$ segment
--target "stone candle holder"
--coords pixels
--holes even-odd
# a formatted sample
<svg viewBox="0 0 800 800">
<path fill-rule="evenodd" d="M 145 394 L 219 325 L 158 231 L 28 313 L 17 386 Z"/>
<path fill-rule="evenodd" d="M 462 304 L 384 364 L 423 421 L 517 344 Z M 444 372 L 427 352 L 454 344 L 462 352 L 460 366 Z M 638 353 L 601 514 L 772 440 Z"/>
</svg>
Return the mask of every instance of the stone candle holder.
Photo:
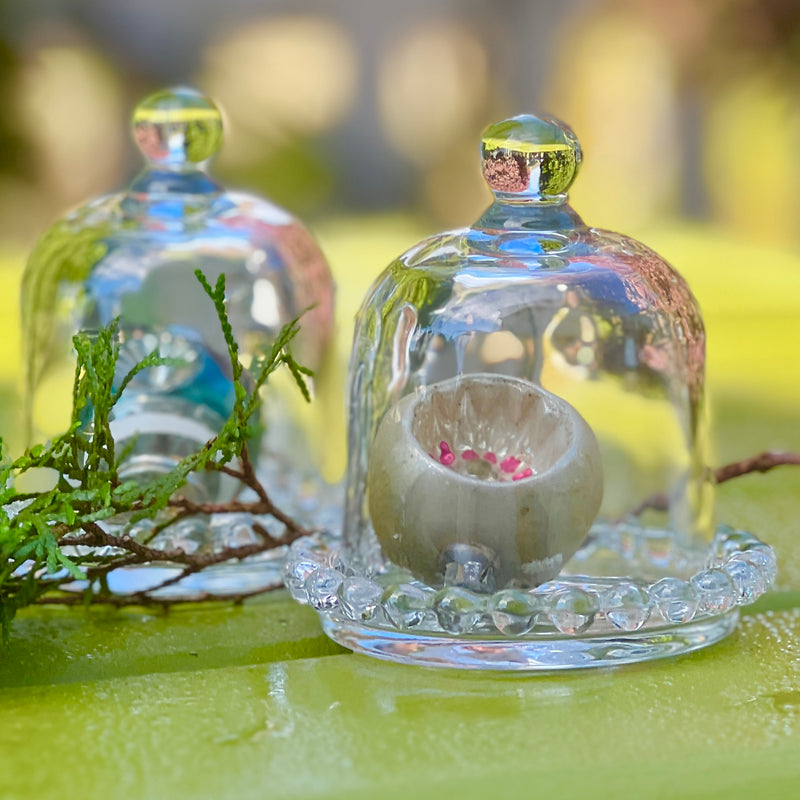
<svg viewBox="0 0 800 800">
<path fill-rule="evenodd" d="M 435 384 L 402 399 L 383 419 L 371 447 L 368 483 L 370 516 L 384 554 L 396 564 L 409 569 L 414 576 L 433 585 L 461 584 L 482 592 L 511 585 L 536 586 L 556 576 L 580 546 L 598 512 L 602 498 L 603 469 L 596 437 L 580 415 L 570 404 L 530 382 L 505 376 L 485 374 L 465 376 Z"/>
</svg>

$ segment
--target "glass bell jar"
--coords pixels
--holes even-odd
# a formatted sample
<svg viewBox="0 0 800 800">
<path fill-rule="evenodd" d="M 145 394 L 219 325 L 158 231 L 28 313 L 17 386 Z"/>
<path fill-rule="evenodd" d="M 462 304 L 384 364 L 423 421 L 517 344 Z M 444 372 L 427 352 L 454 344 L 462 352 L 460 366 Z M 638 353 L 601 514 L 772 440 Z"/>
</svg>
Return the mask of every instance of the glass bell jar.
<svg viewBox="0 0 800 800">
<path fill-rule="evenodd" d="M 568 203 L 567 194 L 583 157 L 574 132 L 553 118 L 522 115 L 488 127 L 481 143 L 482 173 L 495 198 L 473 227 L 430 237 L 404 253 L 376 279 L 358 314 L 349 381 L 349 459 L 343 547 L 331 548 L 307 539 L 295 543 L 284 580 L 296 598 L 319 609 L 327 634 L 346 647 L 382 658 L 426 665 L 521 670 L 545 670 L 625 663 L 687 652 L 719 640 L 735 628 L 739 606 L 762 594 L 774 578 L 775 560 L 772 550 L 749 533 L 713 526 L 713 478 L 708 466 L 704 379 L 705 335 L 699 307 L 682 277 L 656 253 L 629 237 L 588 227 Z"/>
<path fill-rule="evenodd" d="M 160 366 L 139 372 L 116 405 L 111 426 L 119 452 L 130 450 L 119 471 L 122 479 L 147 478 L 170 470 L 181 457 L 196 451 L 219 430 L 233 408 L 234 394 L 229 356 L 215 308 L 194 274 L 200 268 L 212 285 L 222 273 L 226 278 L 226 308 L 245 368 L 258 350 L 269 346 L 283 325 L 302 314 L 300 331 L 292 346 L 297 361 L 314 370 L 323 369 L 333 332 L 333 283 L 326 259 L 306 229 L 288 213 L 260 197 L 224 190 L 205 169 L 222 144 L 222 119 L 212 100 L 189 88 L 173 88 L 146 97 L 135 110 L 131 129 L 146 164 L 126 190 L 95 199 L 58 221 L 45 232 L 31 254 L 23 279 L 23 337 L 25 352 L 25 389 L 30 438 L 39 439 L 64 431 L 69 422 L 74 355 L 71 336 L 78 331 L 94 331 L 119 318 L 120 355 L 117 380 L 151 351 L 176 360 L 176 366 Z M 289 378 L 282 385 L 277 373 L 264 392 L 262 438 L 251 443 L 251 455 L 276 505 L 314 525 L 325 523 L 313 514 L 329 515 L 330 510 L 315 506 L 315 454 L 303 427 L 304 402 Z M 189 519 L 166 529 L 149 543 L 156 547 L 188 549 L 233 547 L 258 541 L 242 515 L 221 515 L 209 518 Z M 267 565 L 250 561 L 193 576 L 185 591 L 239 591 L 252 587 L 246 576 L 251 570 L 255 583 L 269 579 Z M 199 503 L 229 500 L 242 490 L 238 481 L 215 471 L 192 475 L 184 491 Z M 142 590 L 149 579 L 140 575 L 119 590 Z M 150 527 L 145 520 L 133 534 L 148 539 Z M 171 594 L 179 593 L 183 584 L 171 587 Z"/>
</svg>

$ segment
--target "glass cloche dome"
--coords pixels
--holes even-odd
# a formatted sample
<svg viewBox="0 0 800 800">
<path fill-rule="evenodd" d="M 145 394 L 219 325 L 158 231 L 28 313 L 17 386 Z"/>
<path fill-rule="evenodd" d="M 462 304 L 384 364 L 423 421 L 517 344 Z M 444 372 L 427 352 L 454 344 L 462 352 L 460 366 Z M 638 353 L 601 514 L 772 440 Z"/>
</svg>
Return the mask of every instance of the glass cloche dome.
<svg viewBox="0 0 800 800">
<path fill-rule="evenodd" d="M 169 470 L 181 457 L 197 450 L 219 430 L 233 407 L 233 383 L 227 350 L 215 309 L 194 274 L 199 267 L 212 284 L 225 273 L 227 310 L 245 368 L 259 348 L 267 347 L 284 324 L 302 314 L 301 330 L 292 347 L 299 362 L 317 371 L 324 364 L 333 332 L 333 283 L 326 259 L 308 232 L 291 214 L 256 196 L 226 191 L 207 174 L 206 165 L 222 145 L 221 113 L 210 99 L 192 89 L 176 88 L 155 93 L 138 104 L 133 117 L 132 134 L 147 163 L 126 190 L 95 199 L 55 223 L 43 235 L 29 258 L 23 282 L 23 310 L 26 405 L 32 434 L 38 437 L 60 433 L 68 426 L 74 358 L 71 339 L 75 332 L 97 330 L 119 316 L 120 342 L 119 376 L 153 351 L 182 363 L 139 372 L 115 408 L 112 429 L 120 453 L 129 444 L 131 449 L 119 472 L 122 479 L 154 475 Z M 285 387 L 271 380 L 264 399 L 265 430 L 256 458 L 277 503 L 290 505 L 313 469 L 314 457 L 302 445 L 303 430 L 295 415 L 303 402 L 288 378 Z M 242 543 L 242 519 L 212 523 L 194 520 L 167 528 L 153 546 L 190 548 L 235 546 Z M 214 471 L 193 476 L 186 489 L 195 500 L 215 502 L 231 498 L 240 489 L 238 482 Z"/>
<path fill-rule="evenodd" d="M 772 552 L 751 535 L 713 527 L 713 476 L 708 468 L 704 380 L 706 336 L 697 302 L 682 277 L 656 253 L 629 237 L 588 227 L 566 201 L 582 160 L 580 145 L 570 129 L 553 118 L 523 115 L 495 124 L 484 133 L 481 149 L 483 174 L 495 201 L 472 227 L 427 238 L 394 261 L 373 284 L 358 314 L 349 385 L 349 461 L 343 551 L 332 554 L 310 542 L 299 543 L 285 580 L 298 598 L 321 609 L 326 632 L 343 645 L 385 658 L 426 664 L 511 669 L 546 669 L 626 662 L 687 651 L 721 639 L 736 625 L 736 606 L 763 592 L 775 566 Z"/>
</svg>

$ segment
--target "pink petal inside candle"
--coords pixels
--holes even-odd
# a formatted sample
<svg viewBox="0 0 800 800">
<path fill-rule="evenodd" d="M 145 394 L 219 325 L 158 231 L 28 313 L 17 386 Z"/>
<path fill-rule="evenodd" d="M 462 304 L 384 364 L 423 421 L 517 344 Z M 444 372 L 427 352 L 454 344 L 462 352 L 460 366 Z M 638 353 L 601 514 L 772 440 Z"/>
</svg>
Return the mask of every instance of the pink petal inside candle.
<svg viewBox="0 0 800 800">
<path fill-rule="evenodd" d="M 513 456 L 509 456 L 501 462 L 500 467 L 503 471 L 510 474 L 516 472 L 521 463 L 520 459 L 516 458 Z"/>
<path fill-rule="evenodd" d="M 464 447 L 457 442 L 452 447 L 446 440 L 438 441 L 438 455 L 432 453 L 428 454 L 442 465 L 452 468 L 459 473 L 486 480 L 503 481 L 524 479 L 533 475 L 533 470 L 524 462 L 528 459 L 523 455 L 519 457 L 502 453 L 498 454 L 493 450 L 486 451 L 483 456 L 471 446 Z"/>
<path fill-rule="evenodd" d="M 441 454 L 439 460 L 443 465 L 448 466 L 452 465 L 457 458 L 446 441 L 441 441 L 439 445 Z"/>
</svg>

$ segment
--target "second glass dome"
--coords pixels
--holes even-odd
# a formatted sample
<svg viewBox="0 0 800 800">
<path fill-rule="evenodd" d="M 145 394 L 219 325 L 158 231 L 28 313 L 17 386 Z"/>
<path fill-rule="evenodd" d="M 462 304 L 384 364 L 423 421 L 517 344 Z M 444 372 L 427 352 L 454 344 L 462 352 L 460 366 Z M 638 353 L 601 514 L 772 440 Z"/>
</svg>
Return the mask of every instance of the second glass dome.
<svg viewBox="0 0 800 800">
<path fill-rule="evenodd" d="M 218 315 L 195 275 L 199 269 L 212 285 L 224 274 L 226 310 L 244 369 L 271 347 L 282 327 L 302 314 L 301 329 L 291 346 L 299 362 L 323 376 L 330 374 L 334 331 L 334 289 L 331 273 L 320 247 L 297 219 L 265 198 L 223 189 L 206 170 L 222 143 L 222 115 L 211 99 L 187 87 L 174 87 L 143 98 L 133 114 L 132 134 L 146 163 L 126 190 L 96 198 L 56 222 L 46 231 L 31 254 L 23 281 L 26 410 L 30 432 L 38 439 L 58 434 L 68 426 L 75 364 L 72 336 L 79 331 L 91 335 L 117 318 L 119 351 L 114 386 L 116 392 L 132 367 L 153 352 L 174 361 L 137 373 L 114 408 L 109 422 L 117 447 L 120 479 L 146 481 L 169 472 L 182 458 L 201 449 L 222 427 L 234 407 L 235 389 L 228 349 Z M 276 506 L 310 527 L 330 527 L 338 508 L 338 491 L 321 479 L 320 464 L 325 455 L 318 430 L 329 425 L 321 391 L 308 411 L 290 375 L 277 373 L 263 393 L 259 420 L 254 421 L 249 455 Z M 249 513 L 192 516 L 160 530 L 153 520 L 107 522 L 142 542 L 165 550 L 218 551 L 261 542 Z M 285 549 L 276 548 L 249 560 L 221 565 L 168 587 L 171 594 L 234 593 L 275 584 Z M 225 503 L 243 494 L 240 480 L 212 470 L 192 473 L 180 492 L 199 503 Z M 165 571 L 158 566 L 112 573 L 113 590 L 122 593 L 142 591 L 160 583 Z M 262 521 L 278 539 L 285 527 L 276 520 Z"/>
</svg>

